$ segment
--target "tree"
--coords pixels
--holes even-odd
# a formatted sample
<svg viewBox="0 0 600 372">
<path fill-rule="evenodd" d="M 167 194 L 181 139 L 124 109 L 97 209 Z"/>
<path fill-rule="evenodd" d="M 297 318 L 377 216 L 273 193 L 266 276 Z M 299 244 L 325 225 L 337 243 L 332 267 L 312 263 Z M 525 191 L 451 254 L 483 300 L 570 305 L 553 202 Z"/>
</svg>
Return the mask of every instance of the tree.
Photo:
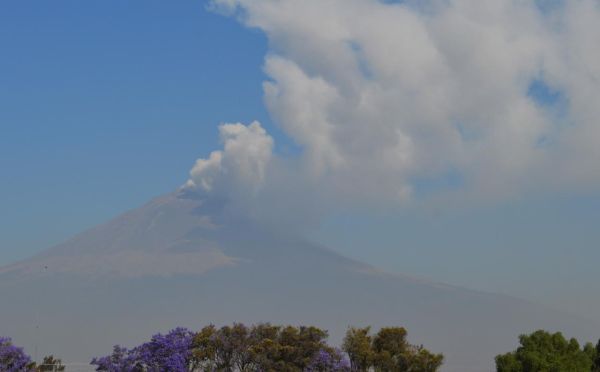
<svg viewBox="0 0 600 372">
<path fill-rule="evenodd" d="M 22 348 L 13 345 L 10 338 L 0 337 L 0 372 L 31 372 L 35 371 L 35 363 L 33 363 L 30 357 L 24 352 Z"/>
<path fill-rule="evenodd" d="M 252 362 L 247 365 L 252 366 L 251 370 L 272 371 L 300 371 L 304 370 L 313 363 L 316 355 L 322 350 L 332 352 L 325 342 L 327 336 L 327 332 L 315 327 L 295 327 L 289 326 L 283 327 L 273 326 L 269 324 L 260 324 L 251 328 L 248 343 L 249 357 Z"/>
<path fill-rule="evenodd" d="M 55 359 L 54 356 L 50 355 L 43 358 L 43 362 L 39 365 L 37 366 L 36 370 L 39 372 L 60 372 L 65 370 L 65 366 L 62 363 L 61 359 Z"/>
<path fill-rule="evenodd" d="M 319 351 L 323 350 L 330 354 L 332 361 L 338 357 L 334 352 L 325 342 L 327 332 L 315 327 L 295 327 L 289 326 L 283 327 L 266 324 L 259 324 L 249 328 L 240 323 L 236 323 L 232 326 L 224 326 L 217 330 L 214 326 L 205 327 L 195 335 L 192 344 L 192 366 L 203 371 L 221 371 L 225 372 L 236 371 L 302 371 L 315 362 L 315 358 Z"/>
<path fill-rule="evenodd" d="M 165 335 L 159 334 L 154 335 L 149 342 L 143 344 L 132 350 L 131 354 L 136 357 L 138 364 L 144 366 L 146 370 L 182 372 L 189 370 L 191 355 L 191 347 L 194 334 L 190 331 L 184 328 L 176 328 Z"/>
<path fill-rule="evenodd" d="M 343 356 L 339 350 L 330 348 L 321 349 L 313 358 L 310 364 L 305 368 L 304 372 L 349 372 L 351 371 L 349 362 Z"/>
<path fill-rule="evenodd" d="M 350 362 L 351 370 L 357 372 L 367 372 L 372 363 L 373 355 L 371 348 L 372 338 L 369 334 L 371 327 L 359 328 L 350 327 L 347 331 L 343 341 L 342 348 L 348 355 Z"/>
<path fill-rule="evenodd" d="M 96 366 L 96 371 L 110 372 L 125 371 L 134 371 L 134 359 L 129 357 L 129 351 L 125 348 L 118 345 L 114 345 L 112 354 L 106 356 L 92 359 L 91 364 Z"/>
<path fill-rule="evenodd" d="M 544 372 L 548 371 L 557 372 L 590 372 L 593 362 L 589 347 L 582 349 L 575 338 L 568 340 L 559 332 L 552 334 L 542 330 L 539 330 L 529 335 L 522 335 L 519 337 L 520 345 L 515 351 L 496 356 L 496 368 L 498 372 Z"/>
<path fill-rule="evenodd" d="M 235 342 L 232 328 L 228 326 L 224 326 L 212 335 L 211 340 L 215 351 L 214 356 L 215 364 L 218 371 L 233 371 L 234 361 L 233 361 L 235 350 Z"/>
<path fill-rule="evenodd" d="M 195 334 L 183 328 L 177 328 L 165 335 L 157 334 L 148 342 L 129 350 L 119 346 L 115 346 L 112 354 L 92 361 L 97 371 L 112 372 L 182 372 L 186 371 L 205 372 L 335 372 L 368 371 L 415 372 L 434 372 L 441 365 L 442 356 L 431 353 L 422 347 L 409 344 L 406 340 L 406 331 L 402 328 L 383 328 L 374 338 L 369 335 L 369 328 L 350 328 L 344 340 L 344 347 L 353 360 L 354 369 L 351 369 L 350 362 L 340 350 L 333 348 L 326 343 L 327 331 L 311 326 L 276 326 L 266 323 L 248 327 L 240 323 L 216 328 L 213 324 L 203 328 Z"/>
<path fill-rule="evenodd" d="M 267 372 L 277 370 L 280 351 L 281 346 L 278 340 L 281 327 L 269 324 L 270 323 L 262 323 L 253 326 L 250 330 L 249 341 L 249 355 L 252 361 L 252 370 L 259 370 Z"/>
<path fill-rule="evenodd" d="M 373 355 L 373 365 L 376 371 L 405 372 L 436 372 L 443 363 L 443 354 L 434 354 L 425 349 L 422 345 L 418 346 L 409 344 L 406 339 L 407 333 L 405 329 L 401 327 L 387 327 L 380 330 L 375 336 L 372 343 Z"/>
<path fill-rule="evenodd" d="M 233 326 L 225 326 L 216 331 L 214 329 L 207 341 L 210 346 L 207 350 L 211 350 L 215 368 L 220 371 L 233 371 L 234 369 L 240 371 L 247 371 L 252 363 L 252 357 L 249 351 L 249 331 L 247 327 L 240 323 L 234 323 Z"/>
<path fill-rule="evenodd" d="M 376 371 L 390 371 L 398 372 L 407 370 L 407 362 L 406 357 L 408 346 L 406 339 L 407 331 L 401 327 L 388 327 L 386 328 L 382 328 L 374 337 L 372 346 L 374 355 L 373 362 Z"/>
<path fill-rule="evenodd" d="M 215 361 L 216 349 L 213 341 L 216 330 L 215 325 L 210 325 L 202 328 L 194 337 L 192 343 L 192 363 L 194 367 L 203 371 L 211 371 L 216 369 Z"/>
<path fill-rule="evenodd" d="M 287 326 L 280 330 L 277 340 L 280 346 L 280 351 L 279 355 L 282 366 L 285 370 L 293 370 L 297 369 L 304 370 L 311 362 L 314 356 L 322 349 L 327 347 L 325 340 L 327 337 L 327 332 L 316 327 L 304 327 L 306 326 L 297 327 Z"/>
<path fill-rule="evenodd" d="M 115 346 L 111 355 L 99 358 L 94 358 L 91 363 L 97 366 L 96 371 L 112 372 L 129 371 L 133 372 L 142 371 L 161 371 L 184 372 L 190 370 L 193 333 L 183 328 L 176 328 L 165 335 L 159 334 L 154 335 L 149 342 L 145 343 L 130 350 L 119 346 Z"/>
<path fill-rule="evenodd" d="M 436 372 L 443 363 L 443 355 L 431 353 L 421 345 L 417 346 L 408 343 L 406 329 L 399 327 L 389 327 L 383 328 L 374 336 L 370 336 L 370 327 L 364 328 L 349 328 L 344 339 L 343 349 L 349 356 L 352 371 L 363 372 L 370 371 L 372 367 L 376 372 Z"/>
<path fill-rule="evenodd" d="M 429 351 L 422 346 L 415 346 L 411 345 L 409 348 L 410 352 L 408 360 L 409 362 L 407 371 L 414 372 L 434 372 L 438 370 L 441 366 L 443 362 L 443 354 L 434 354 Z"/>
<path fill-rule="evenodd" d="M 238 371 L 249 371 L 253 363 L 252 355 L 249 349 L 251 345 L 250 332 L 247 326 L 241 323 L 234 323 L 231 329 L 232 342 L 233 348 L 233 363 Z"/>
<path fill-rule="evenodd" d="M 596 343 L 595 352 L 592 359 L 593 360 L 591 372 L 600 372 L 600 340 Z"/>
</svg>

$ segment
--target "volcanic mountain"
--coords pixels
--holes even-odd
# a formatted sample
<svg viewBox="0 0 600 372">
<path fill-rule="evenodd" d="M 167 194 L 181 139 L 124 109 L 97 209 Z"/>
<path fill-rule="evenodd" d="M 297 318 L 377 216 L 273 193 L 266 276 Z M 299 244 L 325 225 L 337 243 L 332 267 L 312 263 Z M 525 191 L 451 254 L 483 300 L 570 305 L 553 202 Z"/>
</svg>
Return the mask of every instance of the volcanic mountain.
<svg viewBox="0 0 600 372">
<path fill-rule="evenodd" d="M 205 199 L 181 190 L 154 200 L 24 261 L 0 268 L 0 335 L 12 336 L 15 342 L 40 355 L 55 354 L 70 362 L 87 362 L 94 356 L 108 354 L 115 343 L 131 346 L 145 340 L 153 333 L 180 326 L 198 329 L 210 323 L 220 324 L 238 321 L 250 323 L 264 321 L 289 324 L 313 324 L 330 330 L 331 343 L 339 343 L 347 326 L 371 325 L 375 328 L 390 325 L 407 327 L 411 343 L 422 343 L 431 350 L 446 355 L 445 371 L 492 371 L 494 355 L 514 348 L 519 334 L 539 329 L 558 330 L 582 340 L 592 340 L 600 335 L 600 326 L 526 301 L 502 295 L 485 293 L 383 272 L 372 267 L 343 257 L 333 251 L 299 238 L 265 228 L 245 220 L 225 217 L 220 213 L 225 201 Z"/>
</svg>

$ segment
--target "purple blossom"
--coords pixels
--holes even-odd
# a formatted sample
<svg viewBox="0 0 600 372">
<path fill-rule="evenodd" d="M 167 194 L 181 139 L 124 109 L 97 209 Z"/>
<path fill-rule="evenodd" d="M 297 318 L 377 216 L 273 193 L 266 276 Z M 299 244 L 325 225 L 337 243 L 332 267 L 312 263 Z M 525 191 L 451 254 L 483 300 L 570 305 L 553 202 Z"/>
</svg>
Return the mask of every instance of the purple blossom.
<svg viewBox="0 0 600 372">
<path fill-rule="evenodd" d="M 350 372 L 350 365 L 347 359 L 342 355 L 341 351 L 336 349 L 332 350 L 322 349 L 318 351 L 309 365 L 305 370 L 305 372 Z"/>
<path fill-rule="evenodd" d="M 130 372 L 144 371 L 157 372 L 169 371 L 176 372 L 184 372 L 189 370 L 193 333 L 186 329 L 182 328 L 176 328 L 165 335 L 159 334 L 153 336 L 150 341 L 134 348 L 130 350 L 117 346 L 113 349 L 113 354 L 108 356 L 92 359 L 92 364 L 97 366 L 96 371 L 117 372 L 117 371 Z"/>
<path fill-rule="evenodd" d="M 114 372 L 131 372 L 135 371 L 140 370 L 135 368 L 135 361 L 132 357 L 127 349 L 116 344 L 113 349 L 113 354 L 99 358 L 94 358 L 90 364 L 97 366 L 96 371 Z"/>
<path fill-rule="evenodd" d="M 22 348 L 14 346 L 9 338 L 0 337 L 0 372 L 25 372 L 34 371 L 31 358 L 25 354 Z"/>
</svg>

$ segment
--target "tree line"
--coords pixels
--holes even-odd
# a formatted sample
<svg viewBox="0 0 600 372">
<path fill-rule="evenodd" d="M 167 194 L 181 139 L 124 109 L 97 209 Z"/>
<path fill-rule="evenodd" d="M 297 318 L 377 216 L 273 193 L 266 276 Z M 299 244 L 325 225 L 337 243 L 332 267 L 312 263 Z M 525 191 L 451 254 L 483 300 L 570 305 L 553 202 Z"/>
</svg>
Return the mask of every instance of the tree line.
<svg viewBox="0 0 600 372">
<path fill-rule="evenodd" d="M 131 349 L 115 346 L 112 354 L 92 361 L 99 371 L 174 371 L 231 372 L 235 371 L 290 372 L 303 371 L 308 372 L 393 371 L 436 372 L 442 364 L 443 355 L 431 353 L 422 346 L 413 345 L 408 342 L 406 329 L 399 327 L 383 328 L 371 336 L 369 328 L 348 328 L 341 350 L 327 344 L 327 331 L 311 326 L 279 326 L 266 323 L 247 326 L 241 323 L 234 323 L 220 328 L 210 325 L 195 333 L 179 327 L 165 335 L 157 334 L 148 342 Z"/>
<path fill-rule="evenodd" d="M 373 334 L 370 327 L 359 328 L 349 327 L 339 349 L 327 344 L 328 331 L 312 326 L 281 326 L 264 323 L 249 326 L 239 323 L 218 328 L 210 324 L 196 333 L 184 328 L 177 328 L 165 334 L 156 334 L 147 342 L 129 349 L 116 345 L 110 355 L 92 359 L 91 363 L 99 372 L 259 372 L 434 372 L 439 370 L 443 363 L 444 355 L 434 353 L 419 345 L 408 343 L 406 329 L 399 327 L 386 327 Z M 515 350 L 495 357 L 496 372 L 600 372 L 600 341 L 594 346 L 591 342 L 581 346 L 575 338 L 567 339 L 559 332 L 553 333 L 541 330 L 519 337 L 520 346 Z M 49 355 L 38 366 L 21 348 L 16 346 L 7 338 L 0 338 L 0 372 L 64 371 L 65 367 L 59 359 Z"/>
</svg>

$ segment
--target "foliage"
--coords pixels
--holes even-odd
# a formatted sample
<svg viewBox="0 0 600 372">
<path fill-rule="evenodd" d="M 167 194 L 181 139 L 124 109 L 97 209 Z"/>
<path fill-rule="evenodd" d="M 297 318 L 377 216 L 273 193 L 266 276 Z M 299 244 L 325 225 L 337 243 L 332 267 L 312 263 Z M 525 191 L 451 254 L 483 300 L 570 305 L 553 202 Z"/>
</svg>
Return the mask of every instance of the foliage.
<svg viewBox="0 0 600 372">
<path fill-rule="evenodd" d="M 212 325 L 205 327 L 198 333 L 194 337 L 192 344 L 192 364 L 204 371 L 226 371 L 236 369 L 242 371 L 248 370 L 252 363 L 252 359 L 249 349 L 250 341 L 248 328 L 244 325 L 240 323 L 234 323 L 234 326 L 225 326 L 218 330 Z"/>
<path fill-rule="evenodd" d="M 234 370 L 243 371 L 301 371 L 307 369 L 311 365 L 316 368 L 315 359 L 322 350 L 328 352 L 333 360 L 337 357 L 325 342 L 327 332 L 315 327 L 295 327 L 289 326 L 283 327 L 266 324 L 258 324 L 249 328 L 242 324 L 236 323 L 232 327 L 227 326 L 217 329 L 212 325 L 203 328 L 194 338 L 192 356 L 194 366 L 203 371 L 230 371 Z"/>
<path fill-rule="evenodd" d="M 115 372 L 120 371 L 126 372 L 135 371 L 134 364 L 129 356 L 129 351 L 125 348 L 116 345 L 113 347 L 113 351 L 111 355 L 106 356 L 98 358 L 94 358 L 90 363 L 97 366 L 96 370 L 99 371 Z"/>
<path fill-rule="evenodd" d="M 346 333 L 343 343 L 342 348 L 348 355 L 350 362 L 352 371 L 367 371 L 373 362 L 373 352 L 371 348 L 372 338 L 369 334 L 371 327 L 359 328 L 350 327 Z"/>
<path fill-rule="evenodd" d="M 288 372 L 348 372 L 352 371 L 433 372 L 438 370 L 442 362 L 442 355 L 433 354 L 422 347 L 409 344 L 406 340 L 406 330 L 402 328 L 383 328 L 374 337 L 369 334 L 370 328 L 350 328 L 345 337 L 343 347 L 350 360 L 339 350 L 326 344 L 327 332 L 316 327 L 308 326 L 278 326 L 265 323 L 248 327 L 240 323 L 218 328 L 210 324 L 193 335 L 190 331 L 180 328 L 176 329 L 164 336 L 159 334 L 154 336 L 151 341 L 129 350 L 116 345 L 112 354 L 92 361 L 99 371 L 113 372 L 120 371 L 128 372 L 147 371 L 176 371 L 231 372 L 235 371 Z"/>
<path fill-rule="evenodd" d="M 53 355 L 51 355 L 43 358 L 43 360 L 41 364 L 37 366 L 36 371 L 41 372 L 60 372 L 65 370 L 65 366 L 62 363 L 61 359 L 55 359 Z"/>
<path fill-rule="evenodd" d="M 177 328 L 165 335 L 159 334 L 154 335 L 149 342 L 143 344 L 130 350 L 119 346 L 115 346 L 111 355 L 93 359 L 91 363 L 97 366 L 96 371 L 117 372 L 135 372 L 139 371 L 158 372 L 167 371 L 178 372 L 189 371 L 191 362 L 191 348 L 193 337 L 193 333 L 183 328 Z"/>
<path fill-rule="evenodd" d="M 326 348 L 319 350 L 305 370 L 307 372 L 350 372 L 350 364 L 344 357 L 340 351 L 336 349 Z"/>
<path fill-rule="evenodd" d="M 0 337 L 0 372 L 27 372 L 64 371 L 65 367 L 60 359 L 56 359 L 51 355 L 43 358 L 43 362 L 39 365 L 32 361 L 30 356 L 24 352 L 23 348 L 13 345 L 10 338 Z"/>
<path fill-rule="evenodd" d="M 370 327 L 360 328 L 350 327 L 347 331 L 342 346 L 343 352 L 326 344 L 327 331 L 314 327 L 275 326 L 265 322 L 248 327 L 241 323 L 235 323 L 231 326 L 216 327 L 209 325 L 194 333 L 184 328 L 177 328 L 164 335 L 156 334 L 149 341 L 131 349 L 114 345 L 112 354 L 91 360 L 97 371 L 112 372 L 260 372 L 434 372 L 440 369 L 444 355 L 431 353 L 421 345 L 410 344 L 407 340 L 407 331 L 400 327 L 388 327 L 380 329 L 376 335 L 370 335 Z M 497 372 L 600 372 L 600 339 L 596 345 L 588 343 L 581 347 L 576 339 L 568 340 L 559 332 L 553 334 L 540 330 L 528 335 L 519 336 L 520 345 L 515 351 L 495 356 Z M 65 367 L 60 360 L 50 356 L 45 357 L 42 364 L 37 366 L 21 348 L 13 345 L 10 339 L 0 337 L 0 372 L 27 372 L 64 371 Z"/>
<path fill-rule="evenodd" d="M 323 371 L 349 371 L 349 364 L 340 352 L 326 345 L 327 332 L 315 327 L 276 326 L 268 324 L 259 324 L 249 327 L 235 322 L 232 326 L 224 326 L 218 329 L 212 325 L 202 328 L 198 333 L 194 334 L 187 330 L 179 328 L 164 336 L 159 334 L 152 337 L 151 341 L 129 350 L 119 346 L 115 346 L 112 354 L 92 361 L 98 371 L 114 372 L 119 371 L 131 372 L 144 371 L 221 371 L 225 372 L 234 371 L 290 371 L 308 371 L 312 372 Z"/>
<path fill-rule="evenodd" d="M 344 339 L 343 349 L 348 353 L 353 371 L 369 371 L 372 367 L 375 371 L 410 372 L 433 372 L 438 370 L 443 361 L 443 356 L 439 354 L 433 354 L 421 346 L 412 345 L 407 342 L 406 337 L 407 333 L 404 328 L 396 327 L 383 328 L 373 337 L 369 335 L 370 328 L 349 328 Z"/>
<path fill-rule="evenodd" d="M 600 340 L 596 343 L 595 352 L 593 358 L 593 362 L 591 372 L 600 372 Z"/>
<path fill-rule="evenodd" d="M 575 338 L 568 340 L 559 332 L 552 334 L 542 330 L 539 330 L 529 335 L 522 335 L 519 337 L 521 346 L 515 351 L 500 355 L 495 358 L 497 372 L 590 372 L 596 356 L 596 352 L 591 344 L 587 345 L 582 349 Z"/>
<path fill-rule="evenodd" d="M 31 372 L 35 371 L 35 365 L 27 354 L 24 353 L 23 349 L 12 344 L 11 339 L 0 337 L 0 372 Z"/>
</svg>

